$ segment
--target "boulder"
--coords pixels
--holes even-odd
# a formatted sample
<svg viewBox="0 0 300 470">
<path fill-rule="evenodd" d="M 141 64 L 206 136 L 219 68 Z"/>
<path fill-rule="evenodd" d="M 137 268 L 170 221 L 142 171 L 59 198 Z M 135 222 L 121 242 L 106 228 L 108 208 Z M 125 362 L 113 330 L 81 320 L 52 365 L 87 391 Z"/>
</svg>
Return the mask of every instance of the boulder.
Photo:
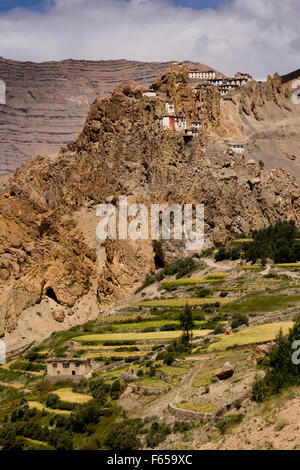
<svg viewBox="0 0 300 470">
<path fill-rule="evenodd" d="M 252 354 L 250 358 L 250 361 L 255 364 L 256 364 L 258 359 L 263 358 L 269 355 L 270 351 L 270 350 L 275 343 L 274 342 L 270 342 L 272 343 L 264 344 L 260 345 L 256 347 Z"/>
<path fill-rule="evenodd" d="M 137 381 L 138 379 L 137 375 L 127 372 L 122 372 L 120 376 L 120 380 L 126 383 L 132 383 Z"/>
<path fill-rule="evenodd" d="M 222 368 L 220 370 L 213 378 L 215 378 L 221 380 L 225 380 L 233 376 L 234 372 L 233 366 L 228 362 L 226 362 Z"/>
</svg>

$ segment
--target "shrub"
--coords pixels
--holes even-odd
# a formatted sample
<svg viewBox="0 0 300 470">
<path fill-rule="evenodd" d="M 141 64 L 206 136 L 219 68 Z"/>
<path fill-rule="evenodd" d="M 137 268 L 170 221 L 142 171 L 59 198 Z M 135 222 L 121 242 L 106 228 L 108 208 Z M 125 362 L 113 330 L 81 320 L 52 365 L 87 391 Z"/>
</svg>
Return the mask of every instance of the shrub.
<svg viewBox="0 0 300 470">
<path fill-rule="evenodd" d="M 231 323 L 232 330 L 233 329 L 235 329 L 242 325 L 247 325 L 248 327 L 249 321 L 248 315 L 240 313 L 235 313 L 232 318 Z"/>
<path fill-rule="evenodd" d="M 111 430 L 109 432 L 104 442 L 106 446 L 113 450 L 122 451 L 127 451 L 136 450 L 141 447 L 141 443 L 139 439 L 136 434 L 136 430 L 132 427 L 123 423 L 119 424 Z"/>
</svg>

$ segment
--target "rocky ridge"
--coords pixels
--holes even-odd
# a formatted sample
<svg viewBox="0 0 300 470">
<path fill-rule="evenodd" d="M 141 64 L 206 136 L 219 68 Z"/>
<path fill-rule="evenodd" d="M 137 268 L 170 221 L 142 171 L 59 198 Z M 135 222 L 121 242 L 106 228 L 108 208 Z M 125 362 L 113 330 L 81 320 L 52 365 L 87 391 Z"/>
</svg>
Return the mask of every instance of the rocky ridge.
<svg viewBox="0 0 300 470">
<path fill-rule="evenodd" d="M 151 203 L 205 204 L 205 247 L 222 244 L 241 233 L 264 227 L 281 218 L 293 219 L 300 225 L 300 191 L 294 180 L 282 169 L 264 171 L 252 160 L 232 153 L 225 142 L 226 134 L 223 124 L 224 107 L 215 89 L 193 93 L 188 89 L 185 69 L 173 67 L 152 85 L 160 93 L 155 99 L 143 97 L 143 86 L 132 82 L 127 82 L 118 87 L 110 97 L 97 98 L 92 105 L 82 132 L 73 144 L 67 145 L 57 156 L 41 156 L 26 163 L 13 174 L 6 186 L 1 189 L 0 208 L 0 333 L 4 335 L 10 349 L 47 336 L 51 330 L 66 328 L 107 311 L 113 303 L 133 292 L 147 273 L 155 270 L 157 266 L 176 258 L 189 255 L 182 241 L 152 242 L 148 240 L 108 240 L 103 244 L 96 238 L 96 208 L 100 203 L 109 202 L 117 205 L 119 196 L 127 195 L 129 202 L 141 202 L 149 207 Z M 160 128 L 157 118 L 164 113 L 166 101 L 174 101 L 176 113 L 183 113 L 187 119 L 201 119 L 204 125 L 196 138 L 186 140 L 182 133 Z M 268 97 L 262 107 L 268 108 L 269 101 Z M 47 332 L 43 331 L 43 326 L 48 320 Z M 208 105 L 201 105 L 206 96 Z M 273 99 L 271 104 L 280 108 Z"/>
</svg>

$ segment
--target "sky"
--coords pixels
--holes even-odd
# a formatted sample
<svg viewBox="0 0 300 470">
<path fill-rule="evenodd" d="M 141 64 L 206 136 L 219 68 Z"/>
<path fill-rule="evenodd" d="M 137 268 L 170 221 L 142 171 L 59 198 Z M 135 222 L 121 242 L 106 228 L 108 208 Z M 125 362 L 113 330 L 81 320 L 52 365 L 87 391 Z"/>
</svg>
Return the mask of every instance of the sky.
<svg viewBox="0 0 300 470">
<path fill-rule="evenodd" d="M 277 72 L 284 74 L 299 68 L 300 31 L 299 27 L 300 7 L 300 0 L 39 0 L 0 0 L 0 56 L 15 60 L 40 62 L 49 60 L 78 59 L 98 60 L 111 59 L 121 59 L 149 61 L 190 60 L 208 65 L 228 75 L 232 75 L 238 71 L 251 73 L 256 79 L 265 79 L 267 75 Z"/>
</svg>

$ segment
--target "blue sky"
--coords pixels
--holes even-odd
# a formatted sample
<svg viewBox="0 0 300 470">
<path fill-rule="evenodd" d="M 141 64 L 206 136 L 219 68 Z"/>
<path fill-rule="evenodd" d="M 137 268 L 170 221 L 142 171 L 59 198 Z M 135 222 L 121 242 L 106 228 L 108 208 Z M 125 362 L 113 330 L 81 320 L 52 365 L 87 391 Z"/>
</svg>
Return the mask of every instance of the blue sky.
<svg viewBox="0 0 300 470">
<path fill-rule="evenodd" d="M 172 3 L 177 6 L 182 6 L 190 8 L 198 9 L 209 8 L 217 8 L 225 0 L 172 0 Z M 41 4 L 41 0 L 0 0 L 0 12 L 9 10 L 16 7 L 36 7 Z"/>
<path fill-rule="evenodd" d="M 299 68 L 300 32 L 299 28 L 300 0 L 84 0 L 0 0 L 0 57 L 17 60 L 38 62 L 69 59 L 102 60 L 122 59 L 144 61 L 158 61 L 189 60 L 207 65 L 228 75 L 232 75 L 238 71 L 250 73 L 257 79 L 265 79 L 267 74 L 279 73 L 284 74 Z M 26 11 L 18 9 L 14 7 L 25 7 Z"/>
</svg>

